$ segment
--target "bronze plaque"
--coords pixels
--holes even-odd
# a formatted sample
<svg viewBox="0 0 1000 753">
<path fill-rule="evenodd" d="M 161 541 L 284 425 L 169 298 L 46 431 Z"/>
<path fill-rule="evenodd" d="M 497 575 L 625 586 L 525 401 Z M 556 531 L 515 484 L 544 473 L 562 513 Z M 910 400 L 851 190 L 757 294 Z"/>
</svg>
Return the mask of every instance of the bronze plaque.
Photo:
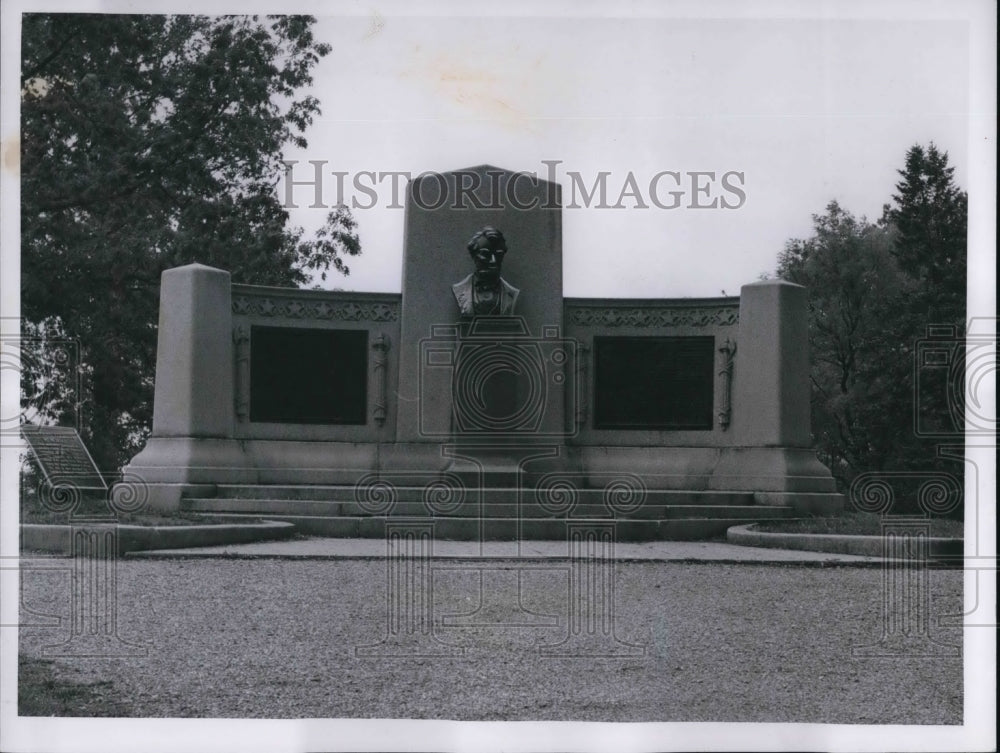
<svg viewBox="0 0 1000 753">
<path fill-rule="evenodd" d="M 713 426 L 714 337 L 594 337 L 594 426 L 598 429 L 643 430 L 711 430 Z"/>
<path fill-rule="evenodd" d="M 251 330 L 250 359 L 250 421 L 303 424 L 366 424 L 367 409 L 368 353 L 367 331 L 312 328 L 268 327 L 253 326 Z"/>
</svg>

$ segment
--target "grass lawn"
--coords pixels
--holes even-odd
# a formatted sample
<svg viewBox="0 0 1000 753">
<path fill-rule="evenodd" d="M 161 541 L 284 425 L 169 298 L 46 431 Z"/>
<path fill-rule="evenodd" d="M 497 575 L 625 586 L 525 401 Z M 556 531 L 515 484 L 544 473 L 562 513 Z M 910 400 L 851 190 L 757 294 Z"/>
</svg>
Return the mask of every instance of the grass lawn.
<svg viewBox="0 0 1000 753">
<path fill-rule="evenodd" d="M 18 715 L 34 717 L 61 716 L 120 716 L 129 714 L 130 708 L 128 704 L 115 689 L 111 680 L 100 680 L 90 683 L 76 683 L 57 678 L 53 670 L 54 661 L 20 656 L 18 666 Z"/>
<path fill-rule="evenodd" d="M 122 513 L 115 516 L 115 522 L 121 525 L 150 526 L 179 526 L 204 525 L 233 522 L 208 516 L 181 512 L 171 515 L 141 513 Z M 68 525 L 74 522 L 74 518 L 78 519 L 87 515 L 108 514 L 108 510 L 93 511 L 86 513 L 77 510 L 73 517 L 65 513 L 57 513 L 47 510 L 39 510 L 26 511 L 22 510 L 20 523 L 27 524 Z M 241 522 L 259 522 L 259 518 L 241 520 Z"/>
<path fill-rule="evenodd" d="M 757 524 L 756 529 L 765 532 L 826 534 L 839 535 L 881 535 L 883 516 L 873 513 L 851 512 L 835 516 L 806 518 L 798 520 L 780 521 L 768 521 Z M 964 522 L 937 518 L 931 518 L 929 520 L 931 537 L 963 538 Z"/>
</svg>

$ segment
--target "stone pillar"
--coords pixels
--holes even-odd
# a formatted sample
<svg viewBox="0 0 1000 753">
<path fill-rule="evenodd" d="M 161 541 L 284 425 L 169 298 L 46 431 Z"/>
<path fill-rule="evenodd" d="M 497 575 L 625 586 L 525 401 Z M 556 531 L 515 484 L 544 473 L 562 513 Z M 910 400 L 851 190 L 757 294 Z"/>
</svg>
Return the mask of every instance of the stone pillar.
<svg viewBox="0 0 1000 753">
<path fill-rule="evenodd" d="M 731 422 L 727 433 L 730 446 L 722 448 L 709 483 L 711 489 L 750 490 L 760 493 L 759 500 L 763 504 L 790 505 L 803 511 L 823 509 L 832 512 L 842 509 L 844 502 L 828 469 L 820 463 L 812 446 L 810 419 L 810 369 L 808 339 L 808 299 L 805 287 L 779 280 L 769 280 L 746 285 L 741 288 L 739 322 L 732 379 Z"/>
<path fill-rule="evenodd" d="M 230 273 L 196 263 L 162 272 L 152 434 L 143 450 L 132 459 L 124 471 L 147 486 L 149 511 L 171 512 L 179 509 L 181 496 L 198 484 L 251 483 L 258 479 L 252 461 L 235 438 L 234 353 Z M 128 493 L 128 485 L 117 485 L 112 492 L 114 499 Z"/>
<path fill-rule="evenodd" d="M 230 273 L 198 263 L 164 271 L 161 280 L 159 322 L 152 437 L 202 437 L 231 438 L 234 430 L 233 347 Z"/>
<path fill-rule="evenodd" d="M 397 441 L 439 444 L 450 439 L 452 402 L 450 372 L 455 363 L 441 349 L 454 348 L 458 336 L 459 312 L 451 286 L 474 272 L 474 264 L 466 247 L 472 236 L 488 224 L 503 232 L 509 249 L 502 266 L 502 278 L 521 291 L 513 314 L 521 317 L 530 331 L 527 337 L 547 355 L 546 333 L 551 339 L 561 334 L 563 307 L 562 286 L 561 211 L 559 186 L 531 176 L 484 165 L 441 174 L 426 173 L 410 182 L 407 193 L 402 290 L 401 331 Z M 548 395 L 557 409 L 546 411 L 543 434 L 562 434 L 564 422 L 561 391 L 547 383 Z"/>
<path fill-rule="evenodd" d="M 733 380 L 731 432 L 736 444 L 744 446 L 807 448 L 811 446 L 807 290 L 801 286 L 778 279 L 744 285 L 741 290 L 738 339 Z"/>
</svg>

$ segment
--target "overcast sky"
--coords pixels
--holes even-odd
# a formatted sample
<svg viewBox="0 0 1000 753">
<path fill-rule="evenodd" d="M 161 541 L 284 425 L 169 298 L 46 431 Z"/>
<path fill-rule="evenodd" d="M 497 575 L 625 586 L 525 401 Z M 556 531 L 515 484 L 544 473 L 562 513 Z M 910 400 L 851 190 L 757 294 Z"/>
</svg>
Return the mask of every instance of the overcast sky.
<svg viewBox="0 0 1000 753">
<path fill-rule="evenodd" d="M 648 208 L 627 197 L 624 208 L 563 209 L 566 296 L 709 296 L 738 293 L 740 286 L 772 270 L 787 238 L 808 236 L 812 217 L 834 198 L 851 211 L 875 219 L 891 196 L 908 147 L 933 141 L 949 153 L 960 186 L 968 186 L 969 26 L 965 21 L 900 19 L 778 18 L 679 18 L 653 14 L 660 5 L 622 16 L 589 4 L 575 16 L 400 16 L 388 8 L 320 18 L 315 34 L 334 48 L 316 69 L 314 94 L 322 101 L 323 113 L 309 133 L 309 149 L 289 151 L 298 181 L 313 177 L 308 160 L 326 160 L 325 202 L 337 195 L 332 170 L 348 172 L 346 199 L 370 200 L 349 187 L 358 171 L 441 171 L 487 163 L 514 170 L 545 172 L 544 160 L 560 160 L 556 175 L 568 193 L 572 170 L 589 186 L 606 171 L 609 203 L 614 205 L 631 172 Z M 393 207 L 389 179 L 383 180 L 375 208 L 355 210 L 363 247 L 349 278 L 332 277 L 325 286 L 374 291 L 400 290 L 404 211 Z M 716 172 L 713 193 L 697 200 L 705 204 L 722 191 L 718 181 L 726 171 L 741 172 L 745 200 L 738 209 L 691 209 L 690 171 Z M 648 197 L 650 180 L 663 170 L 682 173 L 682 207 L 658 209 Z M 298 209 L 292 219 L 310 229 L 321 224 L 324 210 Z M 677 190 L 668 176 L 659 186 L 661 203 L 669 204 L 668 190 Z M 312 189 L 299 187 L 294 196 L 303 207 L 312 202 Z M 733 204 L 738 195 L 722 193 Z"/>
</svg>

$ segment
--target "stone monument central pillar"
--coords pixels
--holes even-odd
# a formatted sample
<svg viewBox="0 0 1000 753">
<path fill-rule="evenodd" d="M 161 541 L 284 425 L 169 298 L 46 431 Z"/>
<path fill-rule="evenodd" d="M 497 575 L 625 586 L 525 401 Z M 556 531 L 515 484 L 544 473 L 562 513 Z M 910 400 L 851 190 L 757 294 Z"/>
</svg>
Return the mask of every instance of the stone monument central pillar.
<svg viewBox="0 0 1000 753">
<path fill-rule="evenodd" d="M 402 299 L 397 442 L 425 448 L 415 455 L 439 458 L 441 467 L 451 465 L 448 457 L 468 457 L 470 449 L 489 466 L 508 464 L 512 473 L 519 467 L 518 447 L 535 452 L 538 445 L 560 446 L 572 425 L 567 411 L 566 376 L 573 363 L 573 345 L 563 338 L 561 215 L 559 186 L 526 174 L 482 166 L 441 174 L 425 174 L 411 181 L 407 196 Z"/>
</svg>

